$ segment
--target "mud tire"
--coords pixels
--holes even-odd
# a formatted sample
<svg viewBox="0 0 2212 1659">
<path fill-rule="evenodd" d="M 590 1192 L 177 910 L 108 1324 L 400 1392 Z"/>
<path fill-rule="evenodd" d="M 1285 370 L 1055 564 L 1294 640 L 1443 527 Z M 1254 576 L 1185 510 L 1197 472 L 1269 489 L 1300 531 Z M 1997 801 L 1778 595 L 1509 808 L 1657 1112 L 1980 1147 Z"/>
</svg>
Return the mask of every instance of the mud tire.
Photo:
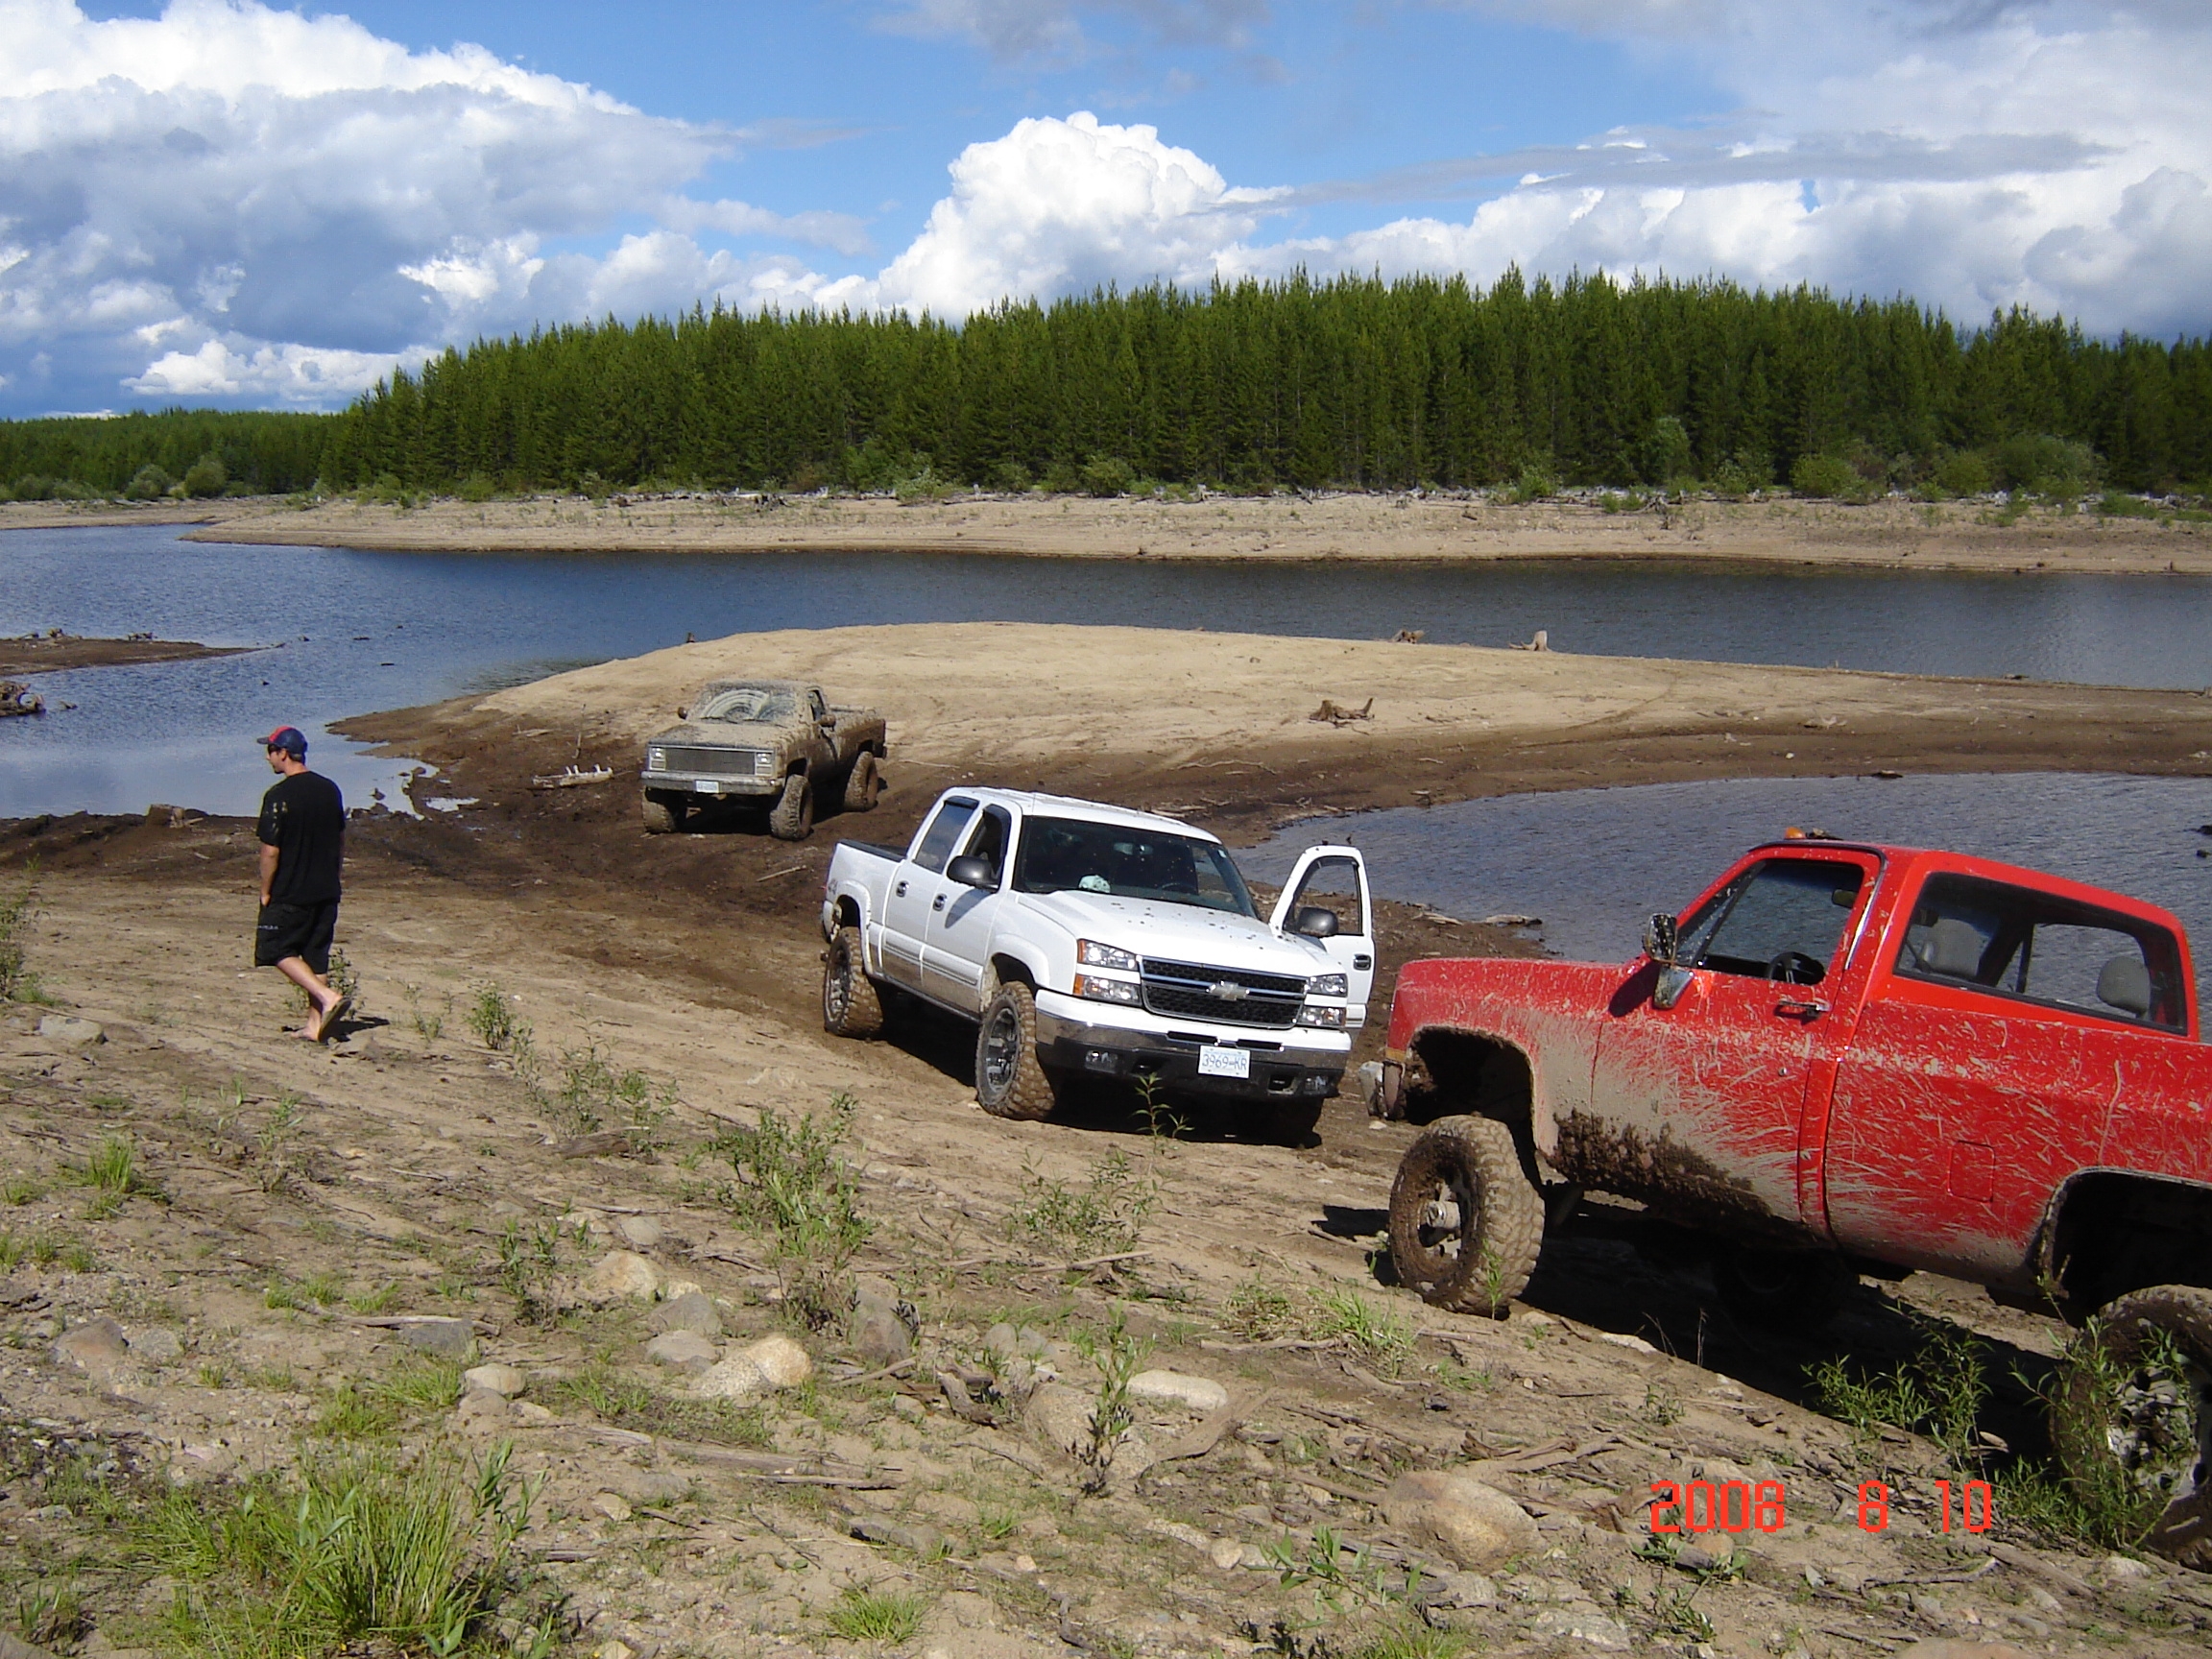
<svg viewBox="0 0 2212 1659">
<path fill-rule="evenodd" d="M 2111 1302 L 2095 1316 L 2094 1329 L 2076 1339 L 2102 1350 L 2091 1363 L 2065 1366 L 2051 1401 L 2052 1437 L 2069 1478 L 2093 1490 L 2109 1490 L 2115 1482 L 2146 1496 L 2160 1490 L 2172 1495 L 2143 1541 L 2145 1547 L 2195 1570 L 2212 1571 L 2212 1288 L 2168 1285 L 2133 1291 Z M 2162 1336 L 2179 1353 L 2190 1401 L 2194 1444 L 2171 1431 L 2162 1445 L 2154 1439 L 2146 1457 L 2132 1452 L 2167 1411 L 2142 1385 L 2144 1365 L 2154 1341 Z M 2108 1382 L 2119 1381 L 2118 1399 Z"/>
<path fill-rule="evenodd" d="M 978 1030 L 975 1062 L 975 1083 L 977 1102 L 993 1116 L 1015 1120 L 1039 1121 L 1048 1117 L 1057 1102 L 1058 1086 L 1037 1054 L 1035 1001 L 1029 987 L 1016 982 L 1000 984 L 983 1010 Z"/>
<path fill-rule="evenodd" d="M 1397 1277 L 1431 1304 L 1458 1311 L 1501 1318 L 1528 1283 L 1541 1251 L 1545 1220 L 1544 1199 L 1526 1174 L 1510 1130 L 1502 1122 L 1482 1118 L 1455 1115 L 1433 1121 L 1405 1153 L 1393 1183 L 1389 1210 L 1389 1239 Z M 1456 1206 L 1457 1219 L 1438 1225 L 1432 1218 L 1438 1200 L 1448 1195 Z"/>
<path fill-rule="evenodd" d="M 869 1039 L 880 1035 L 886 1023 L 886 1012 L 875 981 L 865 973 L 862 942 L 858 928 L 848 923 L 837 929 L 826 950 L 822 995 L 824 1029 L 831 1034 L 854 1039 Z"/>
<path fill-rule="evenodd" d="M 1723 1308 L 1738 1323 L 1753 1334 L 1776 1330 L 1808 1334 L 1830 1324 L 1859 1281 L 1843 1259 L 1828 1251 L 1784 1251 L 1716 1243 L 1709 1266 Z"/>
<path fill-rule="evenodd" d="M 641 815 L 645 832 L 649 834 L 662 834 L 675 832 L 681 828 L 685 814 L 683 808 L 673 804 L 662 793 L 648 791 L 641 796 Z"/>
<path fill-rule="evenodd" d="M 864 751 L 854 761 L 844 782 L 841 793 L 840 811 L 851 813 L 865 813 L 873 810 L 884 786 L 878 763 L 873 752 Z"/>
<path fill-rule="evenodd" d="M 786 781 L 782 790 L 767 816 L 768 832 L 776 839 L 794 842 L 806 839 L 813 830 L 815 805 L 810 779 L 805 773 L 794 773 Z"/>
</svg>

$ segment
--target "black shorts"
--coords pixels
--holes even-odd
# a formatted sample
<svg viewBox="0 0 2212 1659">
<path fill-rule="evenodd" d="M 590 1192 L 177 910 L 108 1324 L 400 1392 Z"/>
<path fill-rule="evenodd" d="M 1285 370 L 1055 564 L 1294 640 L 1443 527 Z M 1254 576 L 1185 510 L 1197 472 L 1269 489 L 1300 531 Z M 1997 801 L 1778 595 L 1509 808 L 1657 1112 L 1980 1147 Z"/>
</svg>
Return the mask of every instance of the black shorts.
<svg viewBox="0 0 2212 1659">
<path fill-rule="evenodd" d="M 257 924 L 254 961 L 256 966 L 274 966 L 290 957 L 301 957 L 317 975 L 327 973 L 339 903 L 337 900 L 309 904 L 271 903 L 260 908 Z"/>
</svg>

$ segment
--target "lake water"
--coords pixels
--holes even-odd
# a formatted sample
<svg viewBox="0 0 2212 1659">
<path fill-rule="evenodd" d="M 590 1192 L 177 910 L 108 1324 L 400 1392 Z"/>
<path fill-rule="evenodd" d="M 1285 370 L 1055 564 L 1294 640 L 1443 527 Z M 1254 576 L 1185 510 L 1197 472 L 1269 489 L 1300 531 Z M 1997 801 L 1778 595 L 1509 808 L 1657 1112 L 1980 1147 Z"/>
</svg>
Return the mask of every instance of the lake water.
<svg viewBox="0 0 2212 1659">
<path fill-rule="evenodd" d="M 226 812 L 249 811 L 268 781 L 254 739 L 283 720 L 317 737 L 314 758 L 359 804 L 377 786 L 396 797 L 398 769 L 321 733 L 329 721 L 537 677 L 553 670 L 743 630 L 960 619 L 1122 624 L 1378 638 L 1409 627 L 1439 642 L 1514 643 L 1545 628 L 1555 650 L 2178 687 L 2212 686 L 2212 582 L 2195 578 L 1728 571 L 1598 562 L 1472 565 L 1223 565 L 894 554 L 604 555 L 437 555 L 189 542 L 170 527 L 0 532 L 0 635 L 60 627 L 75 634 L 156 636 L 265 648 L 238 658 L 40 676 L 39 688 L 57 709 L 42 720 L 0 721 L 0 817 L 75 810 L 136 812 L 155 800 Z"/>
<path fill-rule="evenodd" d="M 1845 838 L 1959 851 L 2013 862 L 2146 899 L 2177 914 L 2200 950 L 2212 947 L 2212 779 L 2158 779 L 2095 774 L 2013 774 L 1839 779 L 1728 780 L 1513 796 L 1308 821 L 1238 856 L 1241 866 L 1263 881 L 1283 880 L 1298 850 L 1318 840 L 1349 840 L 1364 852 L 1382 896 L 1427 904 L 1464 921 L 1503 913 L 1539 916 L 1543 943 L 1554 953 L 1581 960 L 1624 961 L 1636 952 L 1644 920 L 1655 911 L 1680 912 L 1738 854 L 1792 827 L 1824 829 Z"/>
</svg>

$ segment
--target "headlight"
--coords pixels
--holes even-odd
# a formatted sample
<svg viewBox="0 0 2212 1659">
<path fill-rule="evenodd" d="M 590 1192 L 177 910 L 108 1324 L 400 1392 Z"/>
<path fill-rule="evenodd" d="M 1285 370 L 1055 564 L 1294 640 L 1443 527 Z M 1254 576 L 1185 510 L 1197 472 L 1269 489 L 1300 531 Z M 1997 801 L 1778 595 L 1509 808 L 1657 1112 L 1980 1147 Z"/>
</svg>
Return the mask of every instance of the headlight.
<svg viewBox="0 0 2212 1659">
<path fill-rule="evenodd" d="M 1307 984 L 1308 996 L 1331 998 L 1340 998 L 1348 996 L 1347 975 L 1340 974 L 1322 975 L 1310 979 Z"/>
<path fill-rule="evenodd" d="M 1077 958 L 1082 965 L 1120 970 L 1126 972 L 1140 972 L 1140 958 L 1132 951 L 1090 940 L 1079 940 L 1077 944 Z"/>
<path fill-rule="evenodd" d="M 773 770 L 773 756 L 768 752 L 755 752 L 753 758 L 753 770 L 757 776 L 770 775 Z"/>
<path fill-rule="evenodd" d="M 664 752 L 659 748 L 651 748 L 648 753 L 648 770 L 661 771 L 665 769 Z"/>
<path fill-rule="evenodd" d="M 1301 1026 L 1339 1029 L 1344 1027 L 1346 1022 L 1346 1010 L 1340 1006 L 1309 1003 L 1301 1007 L 1295 1018 L 1295 1023 Z"/>
<path fill-rule="evenodd" d="M 1129 980 L 1109 979 L 1094 975 L 1078 974 L 1074 976 L 1073 995 L 1077 998 L 1137 1006 L 1141 1001 L 1141 992 L 1138 984 Z"/>
</svg>

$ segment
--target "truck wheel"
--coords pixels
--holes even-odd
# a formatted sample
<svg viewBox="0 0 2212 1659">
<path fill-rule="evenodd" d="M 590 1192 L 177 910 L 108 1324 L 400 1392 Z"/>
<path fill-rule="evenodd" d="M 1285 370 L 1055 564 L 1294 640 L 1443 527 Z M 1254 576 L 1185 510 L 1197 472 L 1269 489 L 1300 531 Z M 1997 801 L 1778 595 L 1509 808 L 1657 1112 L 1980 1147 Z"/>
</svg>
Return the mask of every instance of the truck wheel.
<svg viewBox="0 0 2212 1659">
<path fill-rule="evenodd" d="M 822 995 L 824 1027 L 830 1034 L 864 1040 L 879 1035 L 885 1025 L 885 1011 L 875 982 L 864 971 L 862 944 L 858 928 L 849 924 L 838 927 L 826 951 Z"/>
<path fill-rule="evenodd" d="M 1036 1121 L 1047 1118 L 1057 1101 L 1053 1078 L 1036 1056 L 1036 1014 L 1033 995 L 1027 986 L 1017 982 L 1001 984 L 983 1011 L 978 1034 L 974 1070 L 977 1100 L 988 1113 L 1004 1118 Z"/>
<path fill-rule="evenodd" d="M 2212 1571 L 2212 1289 L 2170 1284 L 2135 1291 L 2107 1304 L 2075 1340 L 2051 1399 L 2050 1433 L 2070 1480 L 2094 1496 L 2113 1498 L 2149 1530 L 2144 1545 L 2191 1568 Z"/>
<path fill-rule="evenodd" d="M 662 794 L 649 791 L 643 794 L 641 811 L 645 831 L 650 834 L 661 834 L 673 832 L 681 827 L 685 814 L 685 807 Z"/>
<path fill-rule="evenodd" d="M 1823 1328 L 1833 1319 L 1858 1283 L 1857 1275 L 1840 1257 L 1826 1251 L 1788 1251 L 1741 1246 L 1717 1242 L 1711 1261 L 1712 1275 L 1722 1305 L 1739 1323 L 1754 1331 L 1777 1329 L 1808 1334 Z"/>
<path fill-rule="evenodd" d="M 781 795 L 768 814 L 768 830 L 773 837 L 788 841 L 805 840 L 811 832 L 814 821 L 814 803 L 810 781 L 805 773 L 794 773 L 787 780 Z"/>
<path fill-rule="evenodd" d="M 855 760 L 845 781 L 842 793 L 841 811 L 862 813 L 873 810 L 883 786 L 880 771 L 874 753 L 864 751 Z"/>
<path fill-rule="evenodd" d="M 1536 1187 L 1526 1176 L 1509 1128 L 1491 1118 L 1455 1115 L 1432 1122 L 1405 1153 L 1393 1183 L 1389 1210 L 1389 1238 L 1398 1278 L 1431 1304 L 1459 1311 L 1503 1317 L 1510 1301 L 1524 1289 L 1536 1265 L 1543 1239 L 1544 1205 Z"/>
</svg>

